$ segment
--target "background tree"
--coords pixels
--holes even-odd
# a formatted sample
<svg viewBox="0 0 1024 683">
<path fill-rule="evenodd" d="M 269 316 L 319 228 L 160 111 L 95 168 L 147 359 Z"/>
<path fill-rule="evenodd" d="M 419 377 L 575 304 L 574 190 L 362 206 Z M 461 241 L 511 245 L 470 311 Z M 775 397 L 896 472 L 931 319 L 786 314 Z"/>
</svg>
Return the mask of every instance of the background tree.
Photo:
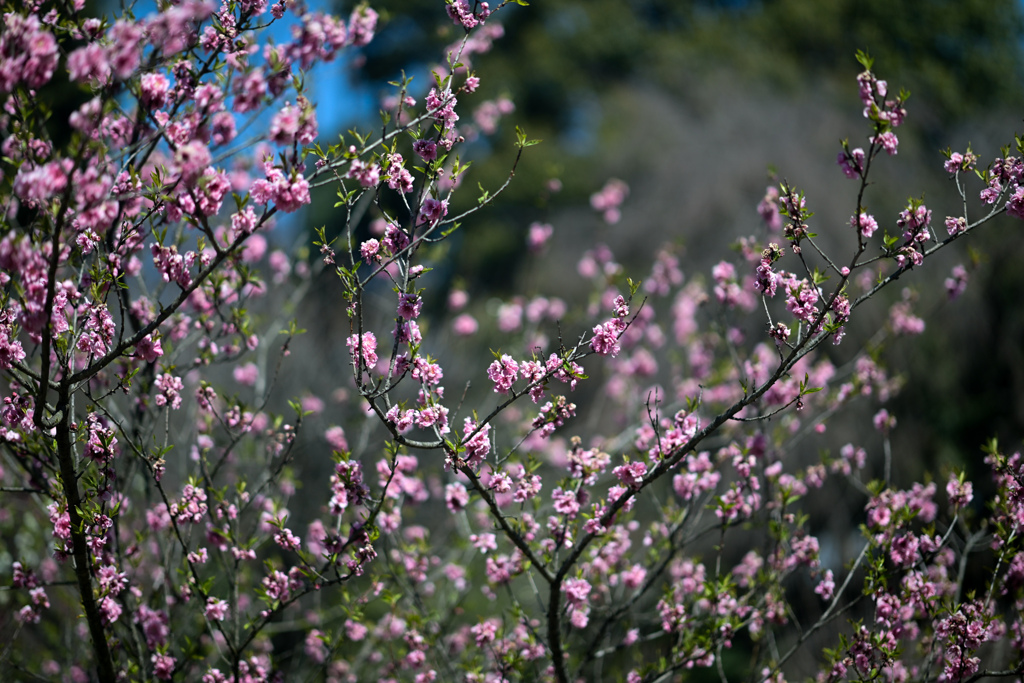
<svg viewBox="0 0 1024 683">
<path fill-rule="evenodd" d="M 853 98 L 845 86 L 857 71 L 851 55 L 864 48 L 889 68 L 890 79 L 912 92 L 910 122 L 902 135 L 900 175 L 879 175 L 878 212 L 894 216 L 905 203 L 911 182 L 924 189 L 927 200 L 953 213 L 957 200 L 944 189 L 939 150 L 973 145 L 981 154 L 997 154 L 1001 131 L 1016 124 L 1024 101 L 1024 52 L 1020 40 L 1024 19 L 1020 3 L 838 1 L 824 7 L 810 0 L 695 2 L 571 0 L 553 5 L 540 3 L 501 21 L 506 37 L 491 51 L 471 58 L 487 74 L 479 98 L 492 101 L 507 95 L 517 109 L 497 123 L 497 136 L 468 149 L 476 177 L 486 187 L 502 180 L 516 124 L 544 141 L 517 171 L 517 181 L 502 199 L 501 210 L 483 217 L 485 229 L 454 236 L 448 263 L 461 282 L 482 297 L 540 286 L 550 268 L 523 261 L 528 226 L 537 221 L 555 226 L 550 263 L 564 261 L 567 247 L 583 240 L 609 240 L 624 264 L 639 265 L 647 256 L 641 245 L 675 239 L 686 266 L 708 270 L 710 243 L 752 234 L 751 211 L 768 179 L 764 169 L 809 169 L 812 157 L 833 151 L 838 123 L 850 114 Z M 923 340 L 936 354 L 914 352 L 896 361 L 908 374 L 908 406 L 926 401 L 937 409 L 912 412 L 903 419 L 909 446 L 962 461 L 992 429 L 1004 438 L 1024 427 L 1023 383 L 1013 359 L 1024 323 L 1004 295 L 1014 277 L 1019 242 L 984 238 L 954 260 L 986 263 L 968 293 L 973 319 L 950 311 Z M 383 14 L 397 17 L 373 47 L 370 75 L 379 82 L 415 72 L 423 89 L 428 81 L 414 56 L 454 42 L 459 28 L 435 29 L 421 3 L 382 2 Z M 633 191 L 616 232 L 594 233 L 587 215 L 574 209 L 613 176 L 626 178 Z M 810 180 L 809 191 L 834 196 L 842 179 L 788 177 L 792 182 Z M 822 224 L 840 224 L 850 208 L 817 215 Z M 951 350 L 968 343 L 979 352 L 950 363 Z M 921 292 L 925 307 L 937 306 L 942 293 Z M 964 387 L 975 400 L 965 407 L 952 387 Z M 560 192 L 547 189 L 551 177 L 560 180 Z M 314 225 L 329 221 L 323 214 L 313 214 Z"/>
</svg>

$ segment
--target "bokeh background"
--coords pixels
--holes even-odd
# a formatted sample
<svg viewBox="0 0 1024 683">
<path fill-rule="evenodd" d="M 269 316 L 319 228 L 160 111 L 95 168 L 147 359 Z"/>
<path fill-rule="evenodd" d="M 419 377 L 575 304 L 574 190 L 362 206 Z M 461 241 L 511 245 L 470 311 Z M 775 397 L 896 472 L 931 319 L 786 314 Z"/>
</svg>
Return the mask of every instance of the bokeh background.
<svg viewBox="0 0 1024 683">
<path fill-rule="evenodd" d="M 974 1 L 808 0 L 725 1 L 639 0 L 562 0 L 507 8 L 495 17 L 505 32 L 489 52 L 471 55 L 471 65 L 483 77 L 479 93 L 463 99 L 466 111 L 507 98 L 515 107 L 498 118 L 494 135 L 467 144 L 462 154 L 474 162 L 465 183 L 494 189 L 506 179 L 513 157 L 516 125 L 544 143 L 527 151 L 508 190 L 495 205 L 471 217 L 436 254 L 426 311 L 442 321 L 451 289 L 466 289 L 471 311 L 491 333 L 461 339 L 445 331 L 428 351 L 444 363 L 448 392 L 461 395 L 467 383 L 486 396 L 489 386 L 483 370 L 496 348 L 519 354 L 494 328 L 501 304 L 520 296 L 558 296 L 570 304 L 562 329 L 571 329 L 591 290 L 575 268 L 581 252 L 603 242 L 634 279 L 647 278 L 657 247 L 670 244 L 687 278 L 710 280 L 710 268 L 721 259 L 739 260 L 730 246 L 743 236 L 767 238 L 755 208 L 769 185 L 784 179 L 805 192 L 814 217 L 810 225 L 825 246 L 848 253 L 854 239 L 847 221 L 856 209 L 856 184 L 843 176 L 835 162 L 842 138 L 865 148 L 869 131 L 857 94 L 855 51 L 866 50 L 892 91 L 911 92 L 896 158 L 879 158 L 865 205 L 894 234 L 897 215 L 911 197 L 925 200 L 940 236 L 945 215 L 961 215 L 962 203 L 943 165 L 943 149 L 973 149 L 988 164 L 1024 125 L 1024 11 L 1017 0 Z M 964 469 L 979 489 L 978 505 L 984 505 L 987 476 L 979 447 L 992 437 L 1015 450 L 1024 431 L 1024 283 L 1022 225 L 1006 217 L 942 253 L 905 282 L 927 329 L 917 337 L 891 340 L 880 359 L 903 382 L 903 391 L 884 405 L 899 421 L 891 440 L 894 485 L 907 486 L 929 472 Z M 395 91 L 386 82 L 413 75 L 412 95 L 423 98 L 435 63 L 427 60 L 461 37 L 457 29 L 438 19 L 438 3 L 398 0 L 375 2 L 384 20 L 377 39 L 364 51 L 361 78 L 346 74 L 341 85 L 317 79 L 331 106 L 343 106 L 356 124 L 375 126 L 377 106 Z M 288 379 L 292 393 L 308 391 L 325 398 L 348 383 L 348 358 L 342 342 L 349 332 L 331 276 L 323 275 L 298 316 L 309 329 L 300 357 L 315 359 Z M 865 493 L 838 485 L 819 498 L 829 504 L 809 510 L 826 566 L 840 567 L 858 552 Z M 882 477 L 882 437 L 864 428 L 879 405 L 869 402 L 830 422 L 828 434 L 795 443 L 791 462 L 807 465 L 851 439 L 866 446 L 871 454 L 868 476 Z M 861 308 L 847 344 L 824 351 L 838 366 L 845 363 L 886 324 L 888 305 L 905 295 L 898 286 L 875 305 Z M 613 176 L 631 187 L 618 224 L 606 225 L 587 202 Z M 600 432 L 601 375 L 592 387 L 575 397 L 582 417 L 567 431 L 588 438 L 588 428 Z M 302 219 L 308 228 L 337 223 L 332 194 L 326 192 Z M 951 303 L 941 282 L 958 263 L 971 272 L 966 294 Z M 313 435 L 302 479 L 327 477 L 325 447 Z M 532 254 L 525 248 L 530 224 L 550 223 L 554 235 L 542 254 Z M 366 422 L 363 432 L 347 428 L 349 443 L 371 453 L 380 446 Z M 350 425 L 358 409 L 350 403 L 329 403 L 326 420 Z M 453 210 L 469 208 L 479 193 L 464 191 Z M 981 216 L 977 183 L 969 190 L 973 216 Z M 819 610 L 807 584 L 809 616 Z M 833 643 L 826 634 L 811 649 Z"/>
<path fill-rule="evenodd" d="M 964 150 L 969 144 L 987 163 L 1024 128 L 1024 11 L 1017 0 L 958 1 L 816 0 L 564 0 L 507 7 L 495 16 L 504 33 L 488 52 L 470 55 L 470 65 L 483 76 L 479 93 L 463 99 L 466 111 L 507 97 L 515 108 L 497 119 L 495 135 L 467 144 L 462 155 L 474 161 L 465 183 L 494 189 L 506 179 L 513 157 L 516 125 L 544 143 L 527 150 L 510 187 L 494 206 L 475 215 L 447 242 L 428 294 L 428 311 L 443 312 L 449 289 L 462 286 L 471 294 L 471 311 L 490 328 L 500 302 L 517 295 L 559 296 L 576 303 L 588 291 L 574 267 L 583 249 L 605 242 L 634 279 L 647 277 L 656 247 L 672 242 L 686 275 L 707 277 L 712 264 L 734 255 L 728 247 L 743 235 L 763 235 L 755 208 L 769 183 L 782 178 L 806 192 L 814 217 L 811 228 L 836 249 L 851 245 L 847 222 L 856 209 L 856 188 L 833 163 L 843 138 L 864 147 L 868 132 L 855 87 L 857 49 L 866 50 L 891 89 L 911 92 L 897 158 L 880 158 L 865 204 L 894 233 L 896 215 L 910 197 L 925 199 L 940 234 L 942 217 L 962 212 L 954 186 L 942 168 L 942 149 Z M 1024 431 L 1024 309 L 1018 304 L 1024 281 L 1019 223 L 1006 218 L 937 257 L 920 276 L 907 279 L 928 326 L 922 336 L 889 345 L 887 364 L 905 378 L 904 389 L 890 408 L 900 422 L 894 437 L 898 471 L 911 478 L 932 463 L 975 469 L 983 440 L 996 436 L 1010 448 Z M 336 68 L 311 81 L 321 121 L 373 127 L 380 103 L 395 92 L 387 82 L 410 74 L 412 95 L 423 98 L 439 55 L 462 34 L 441 15 L 440 3 L 382 0 L 373 4 L 383 17 L 377 38 L 358 59 L 360 70 Z M 348 329 L 328 277 L 308 298 L 315 363 L 294 375 L 295 385 L 328 396 L 348 370 L 341 340 Z M 631 187 L 619 224 L 608 226 L 588 207 L 588 200 L 612 176 Z M 301 219 L 300 231 L 339 222 L 327 190 Z M 972 273 L 966 295 L 947 304 L 941 281 L 958 262 Z M 482 338 L 475 347 L 461 339 L 432 353 L 486 360 L 495 340 Z M 530 255 L 525 247 L 528 228 L 535 221 L 551 224 L 555 234 L 543 255 Z M 867 331 L 884 323 L 884 306 L 861 317 Z M 472 205 L 478 192 L 459 194 L 455 210 Z M 832 352 L 839 363 L 855 350 L 840 347 Z M 549 188 L 552 177 L 562 185 L 557 193 Z"/>
</svg>

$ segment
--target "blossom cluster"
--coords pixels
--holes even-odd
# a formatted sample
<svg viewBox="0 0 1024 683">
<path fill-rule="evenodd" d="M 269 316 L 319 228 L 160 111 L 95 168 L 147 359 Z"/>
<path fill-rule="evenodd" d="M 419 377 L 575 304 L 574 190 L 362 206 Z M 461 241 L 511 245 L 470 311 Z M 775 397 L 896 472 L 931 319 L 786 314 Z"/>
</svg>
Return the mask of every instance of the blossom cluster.
<svg viewBox="0 0 1024 683">
<path fill-rule="evenodd" d="M 876 348 L 852 349 L 850 362 L 836 366 L 819 347 L 862 333 L 852 325 L 860 304 L 999 212 L 1024 219 L 1024 157 L 1005 153 L 980 174 L 988 215 L 968 221 L 964 173 L 980 163 L 973 151 L 949 152 L 944 167 L 962 193 L 966 215 L 946 218 L 947 239 L 932 234 L 932 210 L 915 199 L 890 220 L 902 237 L 886 239 L 879 259 L 860 259 L 885 222 L 859 205 L 851 223 L 857 243 L 842 260 L 824 252 L 805 196 L 789 184 L 768 188 L 757 210 L 769 236 L 740 239 L 738 262 L 715 259 L 708 273 L 684 275 L 678 246 L 659 247 L 645 281 L 633 281 L 607 244 L 583 253 L 575 271 L 592 290 L 588 306 L 543 293 L 478 304 L 461 285 L 435 298 L 443 241 L 504 188 L 462 210 L 459 144 L 497 131 L 516 106 L 502 95 L 467 107 L 486 84 L 469 66 L 503 32 L 495 19 L 507 3 L 450 0 L 436 13 L 456 35 L 419 109 L 406 81 L 389 98 L 383 131 L 321 146 L 315 106 L 302 89 L 305 71 L 370 43 L 379 15 L 361 4 L 344 21 L 290 2 L 184 0 L 140 19 L 84 17 L 81 2 L 40 15 L 31 8 L 7 13 L 0 37 L 3 202 L 11 228 L 0 240 L 0 369 L 6 384 L 0 416 L 0 531 L 12 555 L 4 603 L 33 647 L 4 651 L 16 667 L 40 679 L 267 681 L 320 676 L 326 680 L 578 680 L 597 670 L 629 682 L 670 678 L 683 669 L 724 667 L 742 647 L 750 677 L 782 683 L 795 656 L 776 647 L 821 630 L 838 644 L 807 659 L 821 663 L 820 681 L 1019 675 L 1024 654 L 1024 458 L 987 445 L 988 478 L 960 471 L 905 486 L 892 475 L 890 437 L 900 429 L 890 399 L 901 387 Z M 302 310 L 302 294 L 331 279 L 341 292 L 328 325 L 348 325 L 334 394 L 278 398 L 296 368 L 292 347 L 304 321 L 281 323 L 277 314 Z M 858 87 L 870 130 L 862 147 L 843 145 L 839 167 L 866 190 L 872 162 L 896 155 L 906 96 L 892 96 L 863 55 Z M 270 233 L 277 215 L 298 212 L 327 182 L 336 183 L 344 220 L 316 231 L 322 260 L 286 253 Z M 81 94 L 61 143 L 31 103 L 60 76 Z M 871 407 L 872 425 L 832 453 L 825 445 L 833 418 L 857 402 Z M 864 538 L 838 538 L 809 514 L 817 500 L 833 509 L 839 486 Z M 909 288 L 890 308 L 884 332 L 897 336 L 925 329 Z M 620 222 L 630 186 L 612 178 L 589 201 L 607 224 Z M 501 340 L 491 362 L 477 364 L 465 343 L 475 334 Z M 539 259 L 555 228 L 539 220 L 526 227 L 529 248 Z M 268 122 L 251 154 L 231 147 L 261 113 Z M 958 265 L 943 285 L 951 298 L 964 292 L 969 272 Z M 266 25 L 287 20 L 291 39 L 262 40 Z M 441 300 L 449 303 L 452 324 L 436 324 Z M 465 387 L 450 393 L 443 384 L 469 373 Z M 815 457 L 800 441 L 823 444 Z"/>
</svg>

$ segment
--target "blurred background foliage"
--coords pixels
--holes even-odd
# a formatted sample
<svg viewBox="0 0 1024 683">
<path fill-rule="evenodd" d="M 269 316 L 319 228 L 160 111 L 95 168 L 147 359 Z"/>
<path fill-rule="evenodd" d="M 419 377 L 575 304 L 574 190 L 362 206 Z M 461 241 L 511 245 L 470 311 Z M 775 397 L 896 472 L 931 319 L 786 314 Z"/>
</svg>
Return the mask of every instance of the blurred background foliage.
<svg viewBox="0 0 1024 683">
<path fill-rule="evenodd" d="M 943 218 L 962 213 L 962 202 L 943 167 L 942 149 L 965 150 L 969 143 L 987 165 L 1024 125 L 1024 13 L 1018 1 L 785 0 L 749 2 L 738 0 L 539 0 L 527 7 L 509 6 L 493 18 L 506 32 L 489 53 L 471 55 L 471 66 L 483 78 L 479 92 L 461 98 L 462 124 L 482 102 L 507 96 L 516 109 L 502 118 L 495 135 L 465 144 L 460 154 L 474 162 L 452 212 L 475 205 L 478 183 L 492 192 L 506 180 L 513 160 L 516 125 L 544 143 L 526 151 L 507 192 L 434 249 L 423 324 L 437 326 L 424 349 L 445 367 L 445 386 L 464 411 L 494 405 L 484 370 L 494 350 L 528 357 L 523 335 L 497 332 L 498 307 L 516 297 L 559 296 L 571 305 L 558 326 L 546 321 L 544 335 L 574 341 L 582 309 L 594 301 L 591 286 L 575 270 L 581 252 L 604 242 L 633 279 L 647 279 L 658 247 L 669 245 L 689 280 L 710 281 L 710 268 L 721 259 L 742 263 L 730 246 L 743 236 L 771 240 L 755 210 L 768 185 L 784 179 L 806 192 L 820 244 L 846 258 L 856 242 L 848 223 L 856 208 L 856 183 L 845 178 L 834 162 L 842 139 L 866 148 L 869 131 L 857 93 L 855 51 L 866 50 L 892 89 L 912 92 L 897 158 L 879 158 L 865 204 L 890 233 L 909 197 L 922 198 L 933 211 L 933 229 L 944 236 Z M 1018 448 L 1024 431 L 1024 324 L 1021 223 L 1005 218 L 935 256 L 904 279 L 928 328 L 919 337 L 890 340 L 880 359 L 905 382 L 902 393 L 884 405 L 900 422 L 892 435 L 894 485 L 903 486 L 949 467 L 964 468 L 979 490 L 978 505 L 984 505 L 987 480 L 979 446 L 995 435 L 1010 449 Z M 379 101 L 396 93 L 386 82 L 411 74 L 413 96 L 422 101 L 444 49 L 464 35 L 444 15 L 439 1 L 375 0 L 383 20 L 378 36 L 364 51 L 362 66 L 343 87 L 356 98 Z M 298 318 L 310 333 L 295 343 L 296 357 L 313 359 L 282 379 L 284 394 L 311 392 L 325 398 L 352 384 L 344 340 L 350 332 L 333 276 L 324 273 Z M 874 396 L 829 421 L 827 431 L 786 446 L 787 467 L 798 469 L 851 440 L 867 448 L 874 464 L 868 476 L 881 477 L 882 437 L 867 426 L 879 405 Z M 858 550 L 865 497 L 846 482 L 833 482 L 826 493 L 827 506 L 809 511 L 829 565 L 839 567 Z M 871 340 L 885 334 L 888 305 L 904 296 L 897 288 L 859 311 L 845 344 L 823 350 L 840 367 Z M 556 439 L 616 429 L 603 412 L 602 377 L 596 361 L 585 368 L 593 378 L 571 397 L 582 409 Z M 381 437 L 350 399 L 327 410 L 326 421 L 344 425 L 354 453 L 379 454 Z M 605 225 L 587 201 L 611 176 L 625 180 L 631 188 L 618 225 Z M 467 289 L 482 331 L 470 339 L 453 335 L 445 311 L 448 293 L 457 286 Z M 315 482 L 329 474 L 325 440 L 309 433 L 300 481 Z M 333 192 L 322 192 L 304 224 L 336 231 L 344 219 L 335 213 Z M 942 280 L 958 262 L 970 268 L 971 280 L 962 298 L 948 302 Z M 528 253 L 525 236 L 534 221 L 551 223 L 555 234 L 541 255 Z M 394 296 L 382 289 L 379 314 L 366 325 L 384 337 Z M 974 219 L 981 215 L 977 179 L 967 194 Z M 750 315 L 747 341 L 758 341 L 764 323 Z M 514 442 L 518 434 L 504 422 L 497 427 L 500 443 Z M 646 304 L 667 319 L 669 302 L 655 297 Z M 375 111 L 366 111 L 360 129 L 381 125 Z M 358 238 L 367 237 L 372 210 L 361 219 Z M 421 454 L 422 467 L 440 466 L 429 454 Z M 672 386 L 669 372 L 651 380 Z M 422 519 L 445 512 L 421 510 Z"/>
<path fill-rule="evenodd" d="M 635 180 L 650 163 L 635 153 L 651 148 L 637 141 L 640 136 L 663 155 L 676 151 L 659 143 L 673 121 L 655 121 L 636 136 L 637 107 L 655 93 L 659 101 L 703 118 L 742 116 L 735 108 L 757 109 L 766 98 L 806 107 L 809 94 L 825 93 L 815 106 L 847 114 L 858 110 L 853 80 L 859 69 L 852 55 L 861 48 L 876 58 L 876 68 L 895 87 L 911 91 L 910 124 L 900 135 L 917 137 L 928 164 L 937 165 L 938 150 L 953 143 L 950 133 L 1024 104 L 1024 13 L 1018 0 L 951 0 L 892 2 L 888 0 L 781 0 L 757 2 L 739 0 L 563 0 L 506 7 L 494 17 L 506 30 L 490 53 L 471 56 L 471 66 L 484 77 L 479 93 L 463 99 L 466 107 L 507 95 L 517 110 L 503 121 L 496 137 L 467 147 L 475 165 L 468 182 L 494 189 L 508 176 L 516 124 L 545 144 L 530 150 L 500 208 L 477 218 L 504 230 L 476 229 L 457 248 L 458 270 L 473 284 L 510 291 L 515 281 L 493 273 L 516 271 L 522 239 L 530 220 L 548 218 L 552 207 L 578 206 L 612 174 Z M 415 75 L 413 91 L 421 97 L 432 82 L 424 56 L 437 56 L 463 34 L 441 15 L 438 4 L 413 0 L 381 0 L 373 4 L 385 18 L 384 28 L 365 52 L 364 87 L 377 88 L 382 95 L 390 90 L 385 84 L 404 73 Z M 832 129 L 829 150 L 819 150 L 826 165 L 840 136 L 862 134 L 865 126 Z M 734 146 L 759 147 L 764 142 L 739 130 Z M 546 179 L 559 177 L 563 190 L 555 197 L 543 189 Z M 727 111 L 722 91 L 740 95 Z M 476 200 L 474 191 L 461 194 L 462 208 Z M 785 174 L 782 159 L 769 160 Z M 752 195 L 745 201 L 752 207 L 759 198 Z M 806 144 L 800 139 L 789 139 L 788 145 Z M 688 134 L 702 135 L 699 125 Z"/>
<path fill-rule="evenodd" d="M 764 0 L 564 0 L 507 7 L 494 17 L 506 33 L 487 54 L 472 55 L 471 66 L 483 76 L 479 93 L 462 98 L 466 110 L 504 95 L 515 103 L 515 111 L 502 119 L 496 135 L 462 148 L 474 164 L 465 182 L 493 190 L 506 179 L 513 157 L 516 125 L 544 143 L 528 150 L 507 193 L 497 205 L 474 216 L 446 245 L 428 305 L 442 309 L 448 289 L 458 282 L 482 303 L 475 313 L 494 315 L 493 297 L 581 292 L 572 267 L 583 248 L 605 241 L 634 278 L 645 278 L 654 250 L 662 243 L 676 244 L 689 278 L 732 254 L 726 247 L 740 236 L 762 233 L 754 209 L 771 177 L 769 168 L 807 192 L 821 238 L 832 248 L 849 247 L 847 220 L 854 211 L 854 189 L 833 164 L 841 136 L 866 147 L 867 125 L 861 117 L 854 79 L 860 68 L 852 56 L 861 48 L 876 58 L 875 69 L 893 88 L 910 90 L 908 123 L 901 129 L 899 157 L 880 160 L 867 206 L 890 231 L 909 196 L 925 198 L 940 234 L 944 215 L 960 214 L 960 200 L 942 167 L 941 149 L 963 150 L 970 142 L 987 164 L 1019 128 L 1024 98 L 1024 13 L 1018 0 Z M 923 338 L 896 341 L 889 360 L 909 381 L 894 407 L 903 427 L 896 432 L 897 449 L 973 469 L 981 441 L 993 436 L 1016 440 L 1024 433 L 1024 311 L 1019 304 L 1021 243 L 1018 223 L 1006 219 L 969 240 L 974 252 L 948 250 L 909 284 L 919 291 L 919 312 L 932 316 Z M 359 88 L 393 95 L 386 81 L 414 74 L 413 94 L 421 99 L 432 82 L 424 56 L 437 56 L 463 34 L 443 16 L 438 2 L 377 0 L 384 26 L 367 50 Z M 614 175 L 632 186 L 619 226 L 606 227 L 585 207 L 589 196 Z M 941 280 L 958 261 L 975 266 L 965 300 L 944 304 Z M 532 221 L 551 222 L 556 234 L 543 257 L 530 257 L 523 245 Z M 330 201 L 313 208 L 310 225 L 332 224 Z M 459 196 L 455 209 L 469 208 L 479 193 L 469 188 Z M 902 461 L 906 476 L 919 474 L 924 462 L 910 457 Z M 884 313 L 863 316 L 867 327 L 884 325 Z M 839 347 L 833 359 L 842 363 L 856 349 Z M 560 179 L 561 192 L 546 189 L 550 178 Z"/>
</svg>

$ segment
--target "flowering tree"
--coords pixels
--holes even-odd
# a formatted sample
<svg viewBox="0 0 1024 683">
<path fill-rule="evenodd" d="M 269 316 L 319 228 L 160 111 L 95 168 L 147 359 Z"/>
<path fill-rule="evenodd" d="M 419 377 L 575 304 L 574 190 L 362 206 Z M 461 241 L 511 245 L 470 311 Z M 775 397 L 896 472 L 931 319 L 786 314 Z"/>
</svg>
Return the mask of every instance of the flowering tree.
<svg viewBox="0 0 1024 683">
<path fill-rule="evenodd" d="M 1024 460 L 987 445 L 992 495 L 983 507 L 962 473 L 905 486 L 892 480 L 887 436 L 896 420 L 883 409 L 872 420 L 883 437 L 882 476 L 870 480 L 867 448 L 851 442 L 811 464 L 793 461 L 793 443 L 857 401 L 883 401 L 898 388 L 863 342 L 846 338 L 856 312 L 897 281 L 925 270 L 930 256 L 1004 213 L 1024 219 L 1024 161 L 1006 151 L 980 172 L 973 152 L 949 153 L 946 168 L 965 209 L 935 231 L 928 206 L 912 200 L 893 222 L 867 211 L 871 166 L 896 153 L 906 96 L 891 94 L 864 54 L 858 84 L 870 132 L 861 148 L 844 143 L 837 162 L 854 186 L 846 252 L 829 254 L 816 241 L 806 197 L 787 183 L 769 189 L 759 207 L 768 241 L 743 240 L 738 262 L 720 261 L 706 280 L 684 278 L 675 255 L 662 249 L 644 281 L 627 279 L 606 246 L 587 250 L 577 269 L 595 285 L 589 308 L 549 298 L 501 306 L 498 325 L 507 340 L 488 367 L 463 369 L 488 387 L 447 394 L 436 340 L 449 329 L 466 336 L 480 329 L 461 290 L 448 296 L 454 319 L 424 324 L 425 295 L 444 240 L 505 188 L 481 188 L 476 207 L 457 215 L 451 208 L 468 169 L 458 153 L 467 136 L 490 133 L 511 102 L 478 102 L 471 125 L 459 118 L 480 82 L 469 61 L 500 35 L 500 5 L 454 0 L 445 9 L 461 36 L 447 50 L 422 103 L 399 81 L 377 132 L 320 145 L 315 109 L 302 90 L 306 70 L 372 40 L 378 15 L 361 5 L 344 21 L 288 3 L 253 1 L 213 6 L 196 0 L 169 4 L 150 17 L 83 17 L 81 2 L 8 9 L 0 39 L 5 233 L 0 241 L 0 368 L 7 384 L 2 413 L 3 577 L 0 667 L 13 676 L 81 680 L 677 680 L 690 668 L 782 681 L 802 653 L 824 680 L 967 680 L 1024 674 Z M 342 380 L 384 444 L 331 425 L 322 431 L 335 459 L 330 481 L 304 483 L 318 514 L 300 529 L 287 508 L 296 495 L 296 440 L 323 408 L 312 396 L 274 413 L 273 390 L 299 327 L 255 314 L 270 281 L 298 299 L 323 268 L 335 273 L 352 375 Z M 863 540 L 850 564 L 828 564 L 803 509 L 830 478 L 863 494 Z M 336 187 L 341 221 L 318 231 L 314 263 L 264 251 L 277 214 L 296 212 L 322 184 Z M 588 385 L 587 366 L 607 377 L 598 428 L 581 435 L 575 396 Z M 590 202 L 607 222 L 617 221 L 629 187 L 613 179 Z M 910 334 L 923 326 L 907 299 L 892 306 L 886 335 Z M 81 102 L 60 121 L 46 101 L 66 74 Z M 835 367 L 819 349 L 841 343 L 865 346 L 847 366 Z M 270 23 L 292 23 L 292 40 L 277 45 L 259 38 Z M 538 224 L 530 228 L 530 248 L 542 249 L 553 228 Z M 952 297 L 967 284 L 962 267 L 944 283 Z M 510 177 L 530 140 L 520 131 Z M 741 321 L 764 321 L 752 340 Z M 742 671 L 731 672 L 736 650 L 744 651 Z"/>
</svg>

